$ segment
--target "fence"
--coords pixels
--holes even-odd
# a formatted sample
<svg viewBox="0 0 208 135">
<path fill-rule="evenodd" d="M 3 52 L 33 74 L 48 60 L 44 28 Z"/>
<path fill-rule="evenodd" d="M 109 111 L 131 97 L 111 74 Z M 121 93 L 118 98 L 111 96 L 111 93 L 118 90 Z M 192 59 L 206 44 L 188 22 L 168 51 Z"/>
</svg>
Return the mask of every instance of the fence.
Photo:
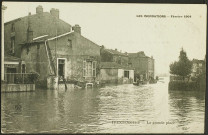
<svg viewBox="0 0 208 135">
<path fill-rule="evenodd" d="M 5 73 L 5 83 L 10 84 L 34 84 L 35 80 L 34 82 L 35 76 L 34 78 L 35 74 L 33 73 Z"/>
</svg>

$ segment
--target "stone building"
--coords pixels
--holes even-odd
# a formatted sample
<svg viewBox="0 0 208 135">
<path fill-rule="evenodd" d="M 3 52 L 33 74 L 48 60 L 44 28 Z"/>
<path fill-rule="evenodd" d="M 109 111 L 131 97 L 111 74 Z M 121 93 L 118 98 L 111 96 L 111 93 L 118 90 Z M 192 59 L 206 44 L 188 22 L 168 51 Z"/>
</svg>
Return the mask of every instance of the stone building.
<svg viewBox="0 0 208 135">
<path fill-rule="evenodd" d="M 116 48 L 115 50 L 109 49 L 105 49 L 104 46 L 101 46 L 101 54 L 100 52 L 101 56 L 101 61 L 104 62 L 114 62 L 121 65 L 128 66 L 129 62 L 128 54 L 127 53 L 123 53 L 119 52 Z"/>
<path fill-rule="evenodd" d="M 104 46 L 101 46 L 100 54 L 101 56 L 100 73 L 100 80 L 106 83 L 133 83 L 134 77 L 134 72 L 133 68 L 129 64 L 129 60 L 128 55 L 129 54 L 120 52 L 116 49 L 115 50 L 109 49 L 104 48 Z"/>
<path fill-rule="evenodd" d="M 74 80 L 82 82 L 94 82 L 97 78 L 97 67 L 99 66 L 100 56 L 100 46 L 81 35 L 81 27 L 78 25 L 72 26 L 59 18 L 59 10 L 53 8 L 48 12 L 44 12 L 42 6 L 38 6 L 36 9 L 36 14 L 32 15 L 29 13 L 30 15 L 23 17 L 4 23 L 5 29 L 4 28 L 5 37 L 5 53 L 10 56 L 14 57 L 19 58 L 19 60 L 25 62 L 25 70 L 27 73 L 32 72 L 36 72 L 40 74 L 40 81 L 44 86 L 49 82 L 54 82 L 51 84 L 57 84 L 60 80 L 64 78 L 68 81 L 70 80 Z"/>
<path fill-rule="evenodd" d="M 115 62 L 101 62 L 100 65 L 100 80 L 105 83 L 115 83 L 119 84 L 128 83 L 133 83 L 134 81 L 134 72 L 133 68 L 126 66 L 121 65 Z"/>
<path fill-rule="evenodd" d="M 192 67 L 192 71 L 191 76 L 196 76 L 204 72 L 205 72 L 206 66 L 205 67 L 205 63 L 206 65 L 205 60 L 203 60 L 193 59 L 192 62 L 193 63 Z"/>
<path fill-rule="evenodd" d="M 29 13 L 28 16 L 18 18 L 14 20 L 4 23 L 4 40 L 5 46 L 4 51 L 5 49 L 5 54 L 14 56 L 20 58 L 21 52 L 21 46 L 18 44 L 32 40 L 37 37 L 45 35 L 48 35 L 48 37 L 53 37 L 57 35 L 60 35 L 67 32 L 71 31 L 71 25 L 65 22 L 59 18 L 59 10 L 57 9 L 51 8 L 50 13 L 48 12 L 44 12 L 43 7 L 39 5 L 36 9 L 36 14 L 33 14 Z"/>
<path fill-rule="evenodd" d="M 65 78 L 66 81 L 71 80 L 75 80 L 81 82 L 95 82 L 97 79 L 97 67 L 99 66 L 100 56 L 100 46 L 99 46 L 81 35 L 81 29 L 79 25 L 75 25 L 72 29 L 74 30 L 51 38 L 45 37 L 40 37 L 28 42 L 22 44 L 22 50 L 21 57 L 25 62 L 27 66 L 26 72 L 35 71 L 41 75 L 40 80 L 45 81 L 51 76 L 56 77 L 60 80 L 60 78 Z"/>
<path fill-rule="evenodd" d="M 154 77 L 154 61 L 153 57 L 150 57 L 146 56 L 144 52 L 142 50 L 141 52 L 133 53 L 128 53 L 129 58 L 129 62 L 135 70 L 135 78 L 133 79 L 136 79 L 136 75 L 141 75 L 144 77 L 142 78 L 148 80 L 151 78 L 149 77 Z"/>
</svg>

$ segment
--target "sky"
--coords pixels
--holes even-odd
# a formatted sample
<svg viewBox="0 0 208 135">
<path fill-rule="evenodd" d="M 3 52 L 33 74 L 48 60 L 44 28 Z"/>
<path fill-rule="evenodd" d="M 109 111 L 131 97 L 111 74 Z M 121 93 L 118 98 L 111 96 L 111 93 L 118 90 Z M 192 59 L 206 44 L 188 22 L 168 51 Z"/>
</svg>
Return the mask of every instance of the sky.
<svg viewBox="0 0 208 135">
<path fill-rule="evenodd" d="M 187 55 L 190 60 L 194 59 L 204 59 L 206 52 L 206 5 L 201 5 L 185 4 L 181 5 L 177 4 L 172 5 L 168 4 L 143 4 L 111 3 L 63 3 L 65 2 L 57 3 L 53 2 L 49 3 L 43 2 L 2 2 L 7 8 L 4 12 L 4 22 L 6 22 L 21 17 L 27 16 L 29 12 L 35 14 L 37 5 L 42 5 L 44 12 L 50 12 L 51 7 L 59 9 L 59 18 L 72 25 L 79 24 L 82 30 L 81 34 L 99 45 L 104 45 L 106 48 L 113 49 L 117 48 L 119 51 L 133 53 L 144 51 L 147 56 L 152 56 L 155 60 L 155 70 L 156 74 L 169 73 L 169 65 L 178 59 L 179 53 L 182 47 L 187 53 Z M 153 18 L 137 17 L 137 15 L 165 15 L 170 17 L 164 18 Z M 191 18 L 171 18 L 170 15 L 178 16 L 191 15 Z"/>
</svg>

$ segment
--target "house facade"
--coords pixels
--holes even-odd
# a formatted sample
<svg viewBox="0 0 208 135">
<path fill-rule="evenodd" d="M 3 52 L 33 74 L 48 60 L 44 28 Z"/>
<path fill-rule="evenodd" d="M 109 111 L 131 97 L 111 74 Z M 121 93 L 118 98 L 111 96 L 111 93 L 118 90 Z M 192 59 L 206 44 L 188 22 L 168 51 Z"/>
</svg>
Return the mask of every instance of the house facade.
<svg viewBox="0 0 208 135">
<path fill-rule="evenodd" d="M 100 46 L 81 35 L 81 27 L 78 25 L 72 26 L 59 18 L 59 10 L 53 8 L 48 12 L 44 12 L 42 5 L 36 8 L 36 14 L 29 13 L 28 16 L 22 17 L 5 23 L 4 25 L 5 41 L 4 39 L 5 46 L 4 50 L 6 55 L 17 58 L 21 61 L 24 61 L 25 71 L 27 73 L 32 72 L 36 72 L 40 74 L 40 82 L 44 82 L 44 85 L 52 80 L 54 84 L 61 79 L 70 80 L 74 80 L 82 82 L 92 82 L 96 80 L 98 75 L 97 66 L 99 66 L 100 56 Z M 19 70 L 14 70 L 19 73 Z"/>
<path fill-rule="evenodd" d="M 120 65 L 127 66 L 128 66 L 129 62 L 128 54 L 127 53 L 123 53 L 119 52 L 116 48 L 115 50 L 109 49 L 104 48 L 104 46 L 101 46 L 101 54 L 100 52 L 101 56 L 101 61 L 104 62 L 114 62 Z"/>
<path fill-rule="evenodd" d="M 192 71 L 191 76 L 196 76 L 202 73 L 203 71 L 204 73 L 206 68 L 205 64 L 205 60 L 203 60 L 193 59 L 192 62 L 193 63 L 192 67 Z"/>
<path fill-rule="evenodd" d="M 44 10 L 42 6 L 38 6 L 36 9 L 36 14 L 33 14 L 29 13 L 28 16 L 23 17 L 4 23 L 4 40 L 5 48 L 4 46 L 5 54 L 14 56 L 20 58 L 21 54 L 21 46 L 18 44 L 32 40 L 32 39 L 40 36 L 47 35 L 50 37 L 53 37 L 57 35 L 60 35 L 67 32 L 71 31 L 71 25 L 67 23 L 60 19 L 59 18 L 59 10 L 57 9 L 51 8 L 50 13 L 48 12 L 44 12 Z"/>
<path fill-rule="evenodd" d="M 134 70 L 129 63 L 129 58 L 127 53 L 125 53 L 119 52 L 116 48 L 115 50 L 109 49 L 104 48 L 104 46 L 101 46 L 100 54 L 101 54 L 100 74 L 100 79 L 102 82 L 109 83 L 115 83 L 119 84 L 126 83 L 133 83 L 134 79 Z"/>
<path fill-rule="evenodd" d="M 150 57 L 146 56 L 144 52 L 143 51 L 136 53 L 128 53 L 130 63 L 135 70 L 135 74 L 137 74 L 141 76 L 142 76 L 143 79 L 148 80 L 149 80 L 151 76 L 152 77 L 154 78 L 154 61 L 153 57 Z M 136 78 L 137 77 L 133 78 L 136 79 Z"/>
<path fill-rule="evenodd" d="M 101 82 L 108 83 L 125 84 L 129 83 L 133 83 L 134 81 L 134 72 L 133 68 L 127 67 L 125 67 L 116 63 L 117 62 L 101 62 L 100 65 L 100 78 Z"/>
<path fill-rule="evenodd" d="M 100 57 L 100 46 L 99 46 L 93 42 L 86 38 L 81 35 L 81 28 L 77 25 L 75 25 L 72 31 L 50 38 L 45 37 L 41 37 L 36 40 L 22 44 L 22 50 L 21 57 L 25 62 L 27 66 L 26 72 L 34 71 L 37 72 L 41 75 L 39 79 L 43 82 L 47 80 L 50 76 L 57 77 L 58 81 L 62 78 L 66 78 L 66 81 L 71 80 L 75 80 L 81 82 L 94 82 L 98 79 L 97 76 L 97 70 L 99 65 Z"/>
</svg>

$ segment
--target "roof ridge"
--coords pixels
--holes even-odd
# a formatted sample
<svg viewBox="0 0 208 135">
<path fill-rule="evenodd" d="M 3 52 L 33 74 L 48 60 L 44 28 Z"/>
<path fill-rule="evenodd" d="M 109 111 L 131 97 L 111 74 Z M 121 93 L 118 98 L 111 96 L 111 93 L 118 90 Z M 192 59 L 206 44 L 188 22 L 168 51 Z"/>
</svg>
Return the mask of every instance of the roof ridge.
<svg viewBox="0 0 208 135">
<path fill-rule="evenodd" d="M 10 24 L 10 23 L 21 20 L 22 19 L 27 17 L 31 17 L 39 14 L 31 14 L 33 15 L 28 15 L 21 17 L 19 17 L 15 19 L 5 22 L 4 25 Z M 68 25 L 73 26 L 67 22 L 66 22 L 63 20 L 59 18 L 55 18 L 58 20 L 68 24 Z M 44 12 L 41 14 L 47 14 L 51 16 L 52 16 L 50 12 Z"/>
</svg>

